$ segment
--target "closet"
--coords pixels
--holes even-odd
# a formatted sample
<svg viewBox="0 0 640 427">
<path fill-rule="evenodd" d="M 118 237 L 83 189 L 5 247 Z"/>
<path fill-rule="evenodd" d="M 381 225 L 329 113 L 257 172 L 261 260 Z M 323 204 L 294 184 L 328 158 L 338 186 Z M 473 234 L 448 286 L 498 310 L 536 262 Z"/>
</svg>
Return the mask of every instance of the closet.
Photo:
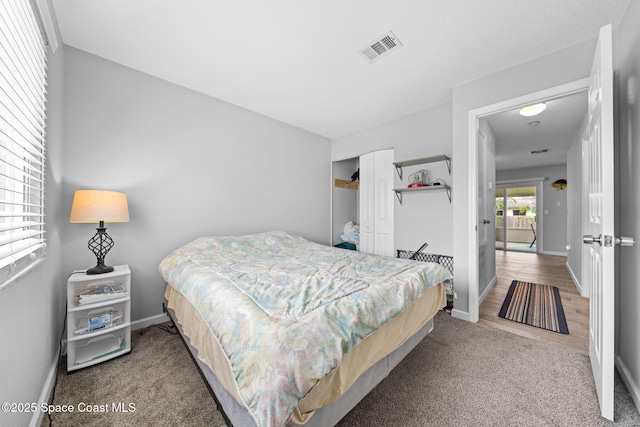
<svg viewBox="0 0 640 427">
<path fill-rule="evenodd" d="M 394 194 L 393 190 L 394 178 L 394 149 L 388 149 L 368 153 L 361 156 L 334 162 L 333 167 L 334 179 L 332 213 L 333 227 L 332 238 L 334 245 L 341 242 L 340 235 L 346 222 L 351 221 L 360 225 L 360 236 L 359 251 L 394 257 Z M 348 183 L 351 176 L 359 168 L 359 184 Z"/>
</svg>

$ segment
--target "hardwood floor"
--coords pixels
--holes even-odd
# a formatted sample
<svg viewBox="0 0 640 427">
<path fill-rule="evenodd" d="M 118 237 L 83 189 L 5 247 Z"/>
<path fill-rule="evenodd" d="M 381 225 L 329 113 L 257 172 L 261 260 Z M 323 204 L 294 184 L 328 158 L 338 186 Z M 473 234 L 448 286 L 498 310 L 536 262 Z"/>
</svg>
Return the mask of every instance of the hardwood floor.
<svg viewBox="0 0 640 427">
<path fill-rule="evenodd" d="M 581 297 L 566 266 L 566 257 L 559 256 L 497 250 L 496 255 L 496 271 L 497 281 L 481 305 L 479 313 L 479 323 L 498 329 L 530 338 L 584 354 L 588 354 L 588 339 L 589 299 Z M 555 286 L 559 288 L 562 303 L 567 321 L 569 331 L 569 335 L 562 334 L 500 318 L 498 314 L 511 283 L 515 279 L 524 281 Z"/>
</svg>

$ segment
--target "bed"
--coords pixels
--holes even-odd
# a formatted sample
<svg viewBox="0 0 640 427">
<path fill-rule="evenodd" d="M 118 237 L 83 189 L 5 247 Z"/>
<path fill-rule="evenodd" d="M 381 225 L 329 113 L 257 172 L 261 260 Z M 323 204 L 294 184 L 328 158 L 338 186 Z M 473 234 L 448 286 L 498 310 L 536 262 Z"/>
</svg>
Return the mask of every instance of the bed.
<svg viewBox="0 0 640 427">
<path fill-rule="evenodd" d="M 361 400 L 433 328 L 432 318 L 446 303 L 446 292 L 452 277 L 448 270 L 440 265 L 373 255 L 317 244 L 283 230 L 244 236 L 224 236 L 199 238 L 175 250 L 160 263 L 159 270 L 167 285 L 165 292 L 168 310 L 228 424 L 242 426 L 279 426 L 290 425 L 321 426 L 333 425 Z"/>
</svg>

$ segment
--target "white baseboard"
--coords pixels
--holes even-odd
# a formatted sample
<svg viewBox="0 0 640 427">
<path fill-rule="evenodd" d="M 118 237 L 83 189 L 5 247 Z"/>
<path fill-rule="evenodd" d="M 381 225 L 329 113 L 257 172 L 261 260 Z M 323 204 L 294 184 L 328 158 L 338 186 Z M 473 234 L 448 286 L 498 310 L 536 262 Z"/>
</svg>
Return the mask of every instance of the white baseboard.
<svg viewBox="0 0 640 427">
<path fill-rule="evenodd" d="M 471 321 L 470 316 L 468 312 L 459 310 L 454 307 L 451 312 L 452 317 L 468 321 Z"/>
<path fill-rule="evenodd" d="M 47 403 L 56 383 L 57 373 L 60 351 L 60 347 L 58 347 L 53 359 L 45 382 L 38 401 L 38 408 Z M 29 427 L 38 427 L 41 425 L 44 414 L 43 410 L 34 411 Z"/>
<path fill-rule="evenodd" d="M 569 272 L 575 285 L 581 296 L 585 297 L 581 284 L 575 275 L 569 263 L 568 262 L 564 263 L 566 264 L 567 269 Z"/>
<path fill-rule="evenodd" d="M 546 255 L 564 256 L 566 257 L 567 256 L 567 252 L 562 252 L 546 251 L 541 252 Z"/>
<path fill-rule="evenodd" d="M 142 319 L 131 322 L 131 331 L 135 330 L 142 329 L 155 324 L 159 324 L 170 320 L 166 312 L 161 314 Z"/>
<path fill-rule="evenodd" d="M 480 306 L 485 298 L 488 294 L 497 281 L 497 276 L 494 276 L 485 289 L 479 297 L 479 302 L 478 306 Z"/>
<path fill-rule="evenodd" d="M 627 389 L 637 409 L 640 413 L 640 388 L 632 376 L 630 372 L 627 368 L 624 362 L 619 355 L 616 355 L 615 364 L 617 368 L 621 378 Z"/>
</svg>

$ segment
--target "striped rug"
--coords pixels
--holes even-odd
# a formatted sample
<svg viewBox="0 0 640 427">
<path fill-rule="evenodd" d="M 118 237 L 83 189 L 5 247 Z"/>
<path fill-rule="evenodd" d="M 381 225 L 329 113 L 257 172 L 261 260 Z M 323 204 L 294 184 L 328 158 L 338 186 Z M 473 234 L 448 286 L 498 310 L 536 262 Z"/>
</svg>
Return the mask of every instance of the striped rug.
<svg viewBox="0 0 640 427">
<path fill-rule="evenodd" d="M 568 328 L 558 288 L 554 286 L 544 285 L 513 280 L 499 313 L 499 317 L 529 325 L 564 334 L 569 334 Z"/>
</svg>

